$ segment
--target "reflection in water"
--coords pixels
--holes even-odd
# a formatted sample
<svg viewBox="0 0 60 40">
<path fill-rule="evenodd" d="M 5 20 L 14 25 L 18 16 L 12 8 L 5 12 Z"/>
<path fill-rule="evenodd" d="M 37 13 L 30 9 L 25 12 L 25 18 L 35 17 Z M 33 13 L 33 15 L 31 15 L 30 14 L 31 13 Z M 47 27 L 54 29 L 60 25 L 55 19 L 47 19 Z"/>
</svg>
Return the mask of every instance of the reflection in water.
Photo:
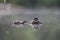
<svg viewBox="0 0 60 40">
<path fill-rule="evenodd" d="M 60 11 L 57 8 L 45 8 L 45 7 L 35 8 L 35 9 L 32 9 L 32 8 L 26 8 L 21 6 L 20 7 L 14 7 L 15 6 L 9 5 L 9 4 L 7 5 L 6 6 L 5 9 L 2 10 L 0 10 L 0 16 L 4 16 L 2 19 L 0 19 L 0 27 L 2 27 L 0 28 L 0 32 L 2 35 L 0 36 L 1 38 L 6 40 L 7 39 L 7 40 L 17 40 L 18 39 L 18 40 L 21 40 L 21 38 L 23 39 L 23 38 L 26 38 L 24 40 L 27 38 L 27 39 L 29 39 L 29 40 L 32 39 L 33 40 L 39 39 L 39 40 L 46 40 L 46 39 L 54 38 L 52 36 L 54 36 L 54 31 L 56 30 L 56 28 L 58 29 L 60 27 L 60 24 L 56 24 L 56 22 L 59 20 L 59 14 L 60 14 Z M 11 26 L 9 22 L 12 22 L 10 21 L 11 19 L 12 21 L 19 20 L 19 21 L 23 21 L 26 20 L 30 22 L 33 18 L 38 17 L 39 18 L 39 21 L 43 22 L 43 24 L 39 25 L 39 27 L 42 27 L 43 30 L 40 30 L 35 32 L 35 31 L 33 31 L 33 29 L 31 28 L 31 25 L 30 26 L 29 25 L 25 27 L 25 26 L 22 26 L 23 28 L 19 28 L 19 27 L 21 27 L 21 26 L 17 26 L 18 28 L 14 28 L 16 25 Z M 4 15 L 8 15 L 8 16 L 5 17 Z M 12 15 L 12 17 L 9 16 L 9 15 Z M 1 30 L 4 29 L 4 30 Z M 13 27 L 13 26 L 15 26 Z M 1 29 L 1 28 L 3 28 Z M 57 16 L 58 16 L 58 17 Z M 35 25 L 34 25 L 35 26 Z M 33 26 L 32 26 L 33 27 Z M 44 27 L 44 28 L 43 28 Z M 56 34 L 57 35 L 57 34 Z M 3 37 L 4 36 L 4 37 Z"/>
</svg>

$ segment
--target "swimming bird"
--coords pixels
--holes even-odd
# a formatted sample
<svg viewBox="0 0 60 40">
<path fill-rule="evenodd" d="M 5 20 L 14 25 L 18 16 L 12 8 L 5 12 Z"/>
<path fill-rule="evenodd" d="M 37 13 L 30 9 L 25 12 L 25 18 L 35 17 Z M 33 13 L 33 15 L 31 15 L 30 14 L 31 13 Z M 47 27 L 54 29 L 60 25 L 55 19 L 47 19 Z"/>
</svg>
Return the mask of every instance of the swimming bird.
<svg viewBox="0 0 60 40">
<path fill-rule="evenodd" d="M 38 29 L 39 25 L 43 23 L 39 21 L 38 18 L 34 18 L 31 22 L 31 24 L 32 28 L 37 29 Z"/>
</svg>

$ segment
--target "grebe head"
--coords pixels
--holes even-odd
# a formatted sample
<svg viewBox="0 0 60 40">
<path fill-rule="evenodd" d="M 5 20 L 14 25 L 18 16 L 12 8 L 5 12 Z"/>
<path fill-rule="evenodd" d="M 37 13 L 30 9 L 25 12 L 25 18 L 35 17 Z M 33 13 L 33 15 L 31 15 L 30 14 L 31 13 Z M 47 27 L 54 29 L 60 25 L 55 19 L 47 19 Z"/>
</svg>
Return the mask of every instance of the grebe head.
<svg viewBox="0 0 60 40">
<path fill-rule="evenodd" d="M 34 20 L 38 20 L 38 18 L 34 18 Z"/>
</svg>

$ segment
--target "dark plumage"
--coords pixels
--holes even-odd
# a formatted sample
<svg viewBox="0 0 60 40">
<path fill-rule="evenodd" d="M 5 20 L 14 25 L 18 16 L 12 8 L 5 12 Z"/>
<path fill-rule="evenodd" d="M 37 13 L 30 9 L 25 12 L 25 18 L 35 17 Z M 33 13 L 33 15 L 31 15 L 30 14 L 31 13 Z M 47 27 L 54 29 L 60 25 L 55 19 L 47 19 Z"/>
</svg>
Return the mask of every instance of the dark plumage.
<svg viewBox="0 0 60 40">
<path fill-rule="evenodd" d="M 35 20 L 31 23 L 34 24 L 42 24 L 42 22 L 40 22 L 39 23 L 38 18 L 34 18 L 33 20 Z"/>
<path fill-rule="evenodd" d="M 14 22 L 15 25 L 18 25 L 23 24 L 28 22 L 26 21 L 22 21 L 24 22 Z"/>
</svg>

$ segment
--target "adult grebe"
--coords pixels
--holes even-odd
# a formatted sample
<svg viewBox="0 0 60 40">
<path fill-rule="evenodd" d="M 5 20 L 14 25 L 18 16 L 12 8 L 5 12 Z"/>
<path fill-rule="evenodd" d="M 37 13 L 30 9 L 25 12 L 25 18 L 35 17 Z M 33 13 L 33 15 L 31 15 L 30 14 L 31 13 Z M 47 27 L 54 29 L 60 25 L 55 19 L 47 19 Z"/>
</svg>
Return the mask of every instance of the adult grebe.
<svg viewBox="0 0 60 40">
<path fill-rule="evenodd" d="M 34 18 L 31 22 L 32 26 L 34 29 L 38 29 L 39 24 L 42 24 L 42 22 L 39 22 L 38 18 Z"/>
</svg>

